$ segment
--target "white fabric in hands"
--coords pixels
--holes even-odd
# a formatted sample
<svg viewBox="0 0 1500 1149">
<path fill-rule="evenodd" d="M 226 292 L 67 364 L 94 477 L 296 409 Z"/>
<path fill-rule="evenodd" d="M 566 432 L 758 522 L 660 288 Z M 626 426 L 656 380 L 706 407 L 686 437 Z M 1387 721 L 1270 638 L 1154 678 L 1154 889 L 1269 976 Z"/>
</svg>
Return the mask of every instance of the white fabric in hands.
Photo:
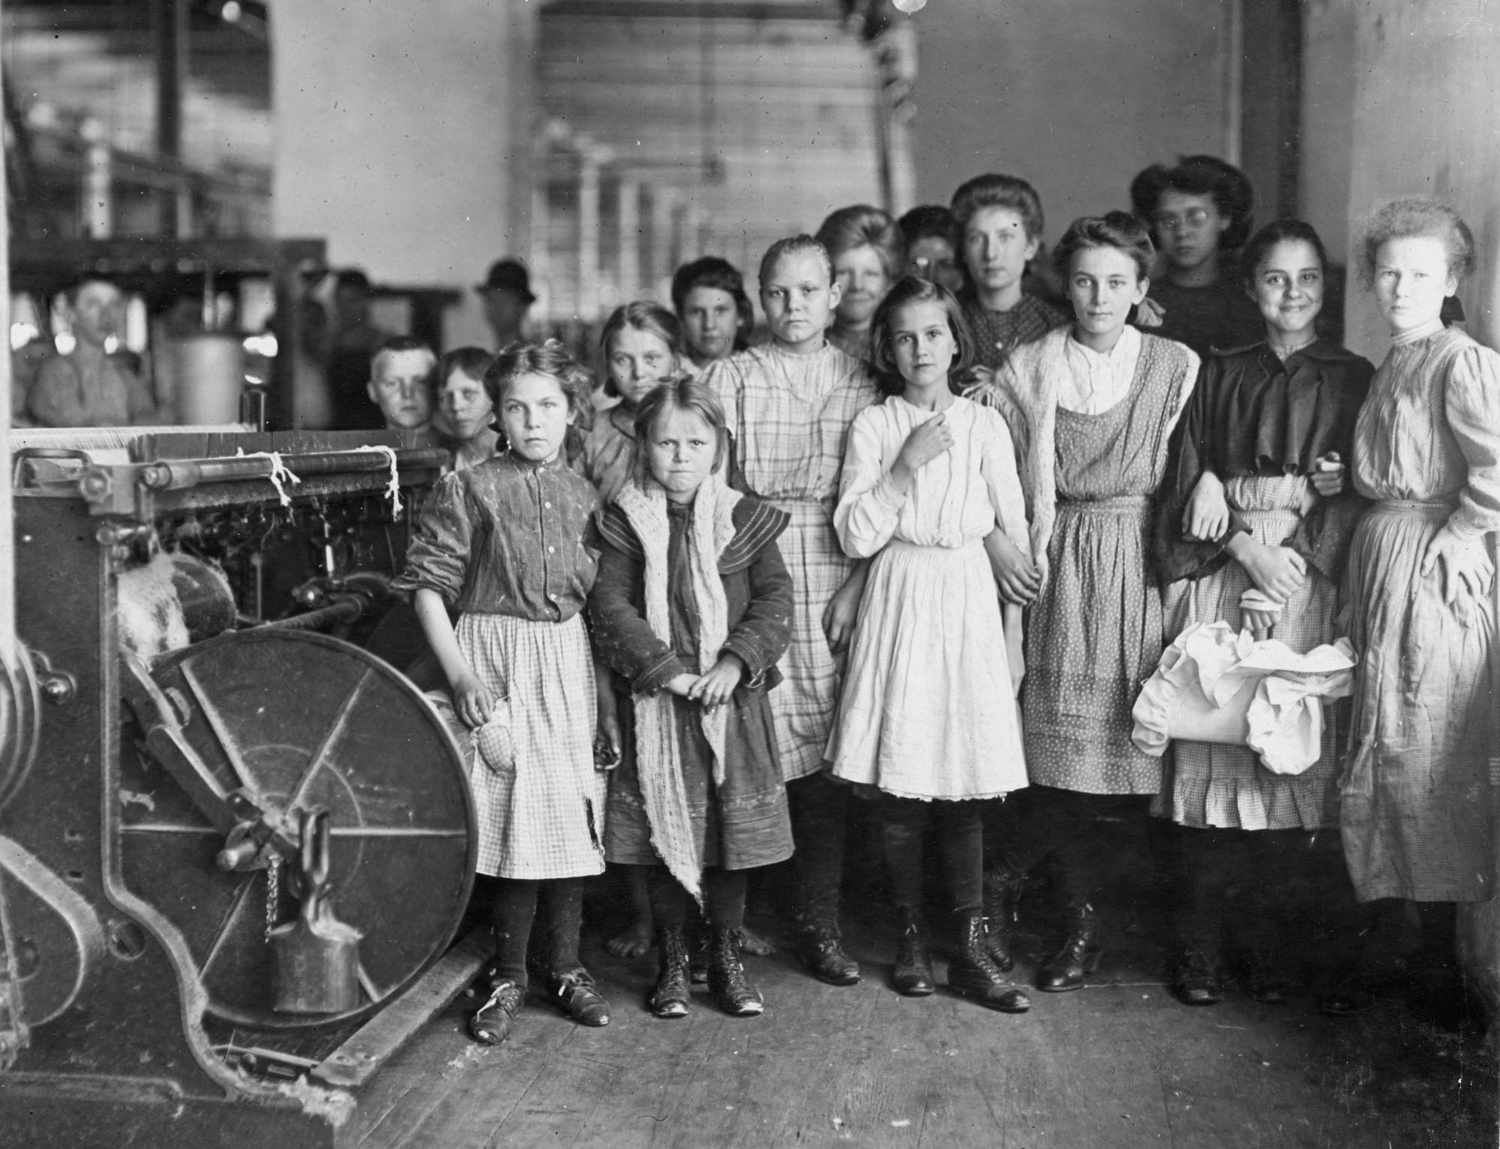
<svg viewBox="0 0 1500 1149">
<path fill-rule="evenodd" d="M 1131 713 L 1135 721 L 1132 741 L 1143 753 L 1160 757 L 1171 739 L 1246 745 L 1255 751 L 1266 768 L 1277 774 L 1300 774 L 1319 759 L 1323 729 L 1323 702 L 1351 695 L 1356 656 L 1347 638 L 1300 654 L 1275 639 L 1256 641 L 1246 631 L 1236 632 L 1225 622 L 1191 624 L 1163 654 L 1158 669 L 1146 683 Z"/>
</svg>

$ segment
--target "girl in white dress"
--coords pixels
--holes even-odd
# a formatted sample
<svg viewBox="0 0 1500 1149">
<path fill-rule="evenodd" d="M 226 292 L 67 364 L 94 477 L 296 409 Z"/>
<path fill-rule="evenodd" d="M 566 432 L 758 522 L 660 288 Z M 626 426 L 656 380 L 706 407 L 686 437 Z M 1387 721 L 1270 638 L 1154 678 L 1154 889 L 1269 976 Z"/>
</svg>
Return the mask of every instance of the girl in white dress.
<svg viewBox="0 0 1500 1149">
<path fill-rule="evenodd" d="M 954 296 L 939 285 L 909 276 L 896 285 L 875 316 L 872 346 L 888 399 L 858 414 L 852 425 L 834 523 L 841 545 L 852 559 L 873 559 L 859 612 L 835 726 L 826 755 L 836 776 L 881 791 L 884 850 L 903 930 L 894 973 L 895 989 L 907 995 L 929 995 L 935 987 L 919 912 L 923 888 L 923 841 L 928 822 L 937 818 L 953 908 L 962 942 L 949 970 L 949 988 L 1005 1012 L 1029 1009 L 1027 996 L 1009 986 L 987 951 L 982 906 L 982 801 L 1026 786 L 1025 762 L 997 586 L 987 551 L 998 546 L 1023 565 L 1028 528 L 1011 435 L 1000 415 L 952 393 L 948 376 L 969 366 L 973 347 Z"/>
</svg>

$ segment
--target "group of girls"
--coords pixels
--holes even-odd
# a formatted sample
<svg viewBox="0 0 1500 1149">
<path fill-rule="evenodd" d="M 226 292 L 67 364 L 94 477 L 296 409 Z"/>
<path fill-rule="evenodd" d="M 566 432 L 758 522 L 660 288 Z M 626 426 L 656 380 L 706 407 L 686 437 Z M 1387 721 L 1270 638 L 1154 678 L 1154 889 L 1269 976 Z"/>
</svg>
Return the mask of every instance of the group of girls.
<svg viewBox="0 0 1500 1149">
<path fill-rule="evenodd" d="M 1052 277 L 1036 265 L 1044 220 L 1035 190 L 1012 176 L 982 176 L 900 224 L 872 207 L 836 211 L 819 232 L 774 243 L 758 270 L 768 340 L 748 347 L 752 315 L 738 272 L 717 258 L 685 266 L 672 286 L 677 315 L 649 302 L 624 306 L 607 323 L 599 352 L 611 405 L 595 412 L 588 374 L 556 345 L 506 347 L 482 372 L 501 438 L 495 457 L 444 478 L 423 513 L 404 576 L 465 732 L 480 823 L 479 872 L 492 877 L 496 953 L 473 1035 L 500 1042 L 526 997 L 532 920 L 544 909 L 546 994 L 580 1024 L 606 1025 L 610 1009 L 578 957 L 581 880 L 616 862 L 631 872 L 638 921 L 617 948 L 659 950 L 649 1009 L 667 1019 L 690 1011 L 697 914 L 711 998 L 732 1017 L 763 1011 L 742 963 L 747 871 L 792 858 L 798 954 L 812 974 L 835 986 L 859 981 L 838 926 L 849 796 L 873 797 L 900 931 L 892 982 L 905 995 L 936 989 L 924 897 L 927 843 L 937 840 L 953 931 L 948 987 L 997 1011 L 1025 1012 L 1029 996 L 1009 982 L 1013 904 L 1038 861 L 1050 858 L 1067 937 L 1038 973 L 1041 990 L 1078 989 L 1102 956 L 1100 822 L 1155 815 L 1176 824 L 1177 995 L 1194 1005 L 1222 998 L 1221 949 L 1230 887 L 1256 887 L 1240 917 L 1268 924 L 1309 831 L 1339 825 L 1357 897 L 1421 902 L 1433 970 L 1451 960 L 1454 902 L 1488 899 L 1493 878 L 1489 776 L 1494 605 L 1487 537 L 1500 523 L 1500 359 L 1439 318 L 1475 254 L 1463 221 L 1435 200 L 1398 200 L 1375 215 L 1359 257 L 1396 344 L 1380 371 L 1317 333 L 1327 269 L 1322 243 L 1307 224 L 1279 220 L 1244 243 L 1237 275 L 1228 243 L 1250 230 L 1243 176 L 1206 156 L 1137 179 L 1137 210 L 1075 220 L 1052 250 Z M 1159 760 L 1133 746 L 1131 709 L 1171 637 L 1190 622 L 1222 620 L 1304 651 L 1347 632 L 1361 657 L 1347 758 L 1329 730 L 1318 763 L 1299 777 L 1273 775 L 1247 747 L 1183 743 Z M 1252 943 L 1247 989 L 1268 1002 L 1288 989 Z M 1332 1013 L 1360 1008 L 1367 987 L 1354 975 L 1323 998 Z M 1261 325 L 1237 347 L 1218 344 L 1244 298 Z M 1039 296 L 1060 285 L 1070 321 Z"/>
</svg>

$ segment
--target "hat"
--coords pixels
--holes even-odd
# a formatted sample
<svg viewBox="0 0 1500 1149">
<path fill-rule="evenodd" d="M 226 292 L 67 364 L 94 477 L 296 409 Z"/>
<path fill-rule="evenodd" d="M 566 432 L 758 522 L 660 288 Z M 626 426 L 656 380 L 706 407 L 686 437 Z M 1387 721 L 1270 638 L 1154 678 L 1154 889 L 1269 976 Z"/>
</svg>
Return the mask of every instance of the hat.
<svg viewBox="0 0 1500 1149">
<path fill-rule="evenodd" d="M 502 259 L 491 265 L 484 283 L 475 287 L 480 293 L 501 288 L 515 293 L 530 303 L 536 299 L 529 286 L 529 273 L 523 264 L 513 259 Z"/>
</svg>

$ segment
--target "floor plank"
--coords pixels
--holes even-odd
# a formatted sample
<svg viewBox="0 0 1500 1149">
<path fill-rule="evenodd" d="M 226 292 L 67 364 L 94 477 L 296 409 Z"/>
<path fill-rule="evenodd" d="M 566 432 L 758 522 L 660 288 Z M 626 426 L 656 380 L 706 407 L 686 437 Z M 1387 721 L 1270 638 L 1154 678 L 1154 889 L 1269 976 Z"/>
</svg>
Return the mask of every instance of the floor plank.
<svg viewBox="0 0 1500 1149">
<path fill-rule="evenodd" d="M 928 999 L 904 999 L 887 988 L 892 940 L 876 927 L 850 934 L 867 976 L 857 987 L 830 988 L 806 976 L 788 955 L 747 960 L 747 969 L 768 1000 L 765 1016 L 748 1021 L 723 1017 L 700 990 L 688 1019 L 661 1022 L 643 1008 L 655 961 L 613 959 L 592 939 L 584 954 L 614 1008 L 612 1024 L 596 1031 L 575 1026 L 543 1002 L 529 1002 L 504 1047 L 478 1047 L 465 1034 L 466 1015 L 478 1002 L 466 997 L 435 1019 L 360 1095 L 359 1128 L 363 1149 L 541 1149 L 844 1149 L 964 1149 L 1263 1149 L 1477 1149 L 1494 1145 L 1493 1100 L 1454 1114 L 1434 1073 L 1468 1073 L 1473 1090 L 1495 1089 L 1494 1060 L 1474 1037 L 1446 1039 L 1417 1028 L 1395 1003 L 1341 1023 L 1322 1017 L 1307 997 L 1280 1007 L 1257 1006 L 1234 990 L 1218 1008 L 1191 1009 L 1176 1003 L 1163 983 L 1161 950 L 1127 935 L 1088 988 L 1064 995 L 1033 993 L 1034 1009 L 1022 1017 L 995 1013 L 942 991 Z M 1038 941 L 1016 979 L 1032 976 Z"/>
</svg>

